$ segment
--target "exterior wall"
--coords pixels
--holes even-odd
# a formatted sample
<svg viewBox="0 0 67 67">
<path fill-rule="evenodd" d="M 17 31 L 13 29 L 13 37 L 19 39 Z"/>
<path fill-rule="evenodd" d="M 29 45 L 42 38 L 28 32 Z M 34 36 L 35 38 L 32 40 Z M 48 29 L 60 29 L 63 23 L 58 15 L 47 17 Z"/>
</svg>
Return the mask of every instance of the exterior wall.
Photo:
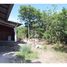
<svg viewBox="0 0 67 67">
<path fill-rule="evenodd" d="M 9 36 L 10 37 L 12 38 L 10 38 L 12 42 L 13 40 L 14 42 L 14 37 L 15 33 L 14 35 L 14 29 L 12 28 L 1 25 L 0 26 L 0 41 L 8 41 Z"/>
</svg>

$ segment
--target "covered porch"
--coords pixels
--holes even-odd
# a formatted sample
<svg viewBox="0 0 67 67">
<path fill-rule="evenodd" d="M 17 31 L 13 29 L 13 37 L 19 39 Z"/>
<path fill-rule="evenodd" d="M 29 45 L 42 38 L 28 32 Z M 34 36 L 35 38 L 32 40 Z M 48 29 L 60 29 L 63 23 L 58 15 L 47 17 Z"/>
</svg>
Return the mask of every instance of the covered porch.
<svg viewBox="0 0 67 67">
<path fill-rule="evenodd" d="M 7 51 L 14 51 L 19 49 L 19 48 L 16 35 L 16 27 L 19 25 L 17 23 L 9 21 L 6 21 L 0 20 L 0 52 Z"/>
<path fill-rule="evenodd" d="M 7 49 L 7 51 L 11 50 L 15 50 L 17 47 L 18 46 L 17 43 L 16 31 L 16 27 L 20 26 L 21 24 L 17 22 L 9 21 L 8 20 L 10 14 L 13 7 L 13 4 L 0 4 L 0 51 L 6 51 Z"/>
<path fill-rule="evenodd" d="M 0 25 L 0 41 L 14 41 L 15 39 L 14 40 L 15 33 L 13 28 L 8 27 L 4 25 Z"/>
<path fill-rule="evenodd" d="M 20 26 L 21 24 L 17 22 L 9 21 L 8 20 L 9 17 L 14 4 L 0 4 L 0 42 L 3 41 L 1 42 L 5 41 L 3 42 L 7 41 L 5 42 L 12 41 L 16 42 L 17 41 L 16 34 L 16 27 Z"/>
</svg>

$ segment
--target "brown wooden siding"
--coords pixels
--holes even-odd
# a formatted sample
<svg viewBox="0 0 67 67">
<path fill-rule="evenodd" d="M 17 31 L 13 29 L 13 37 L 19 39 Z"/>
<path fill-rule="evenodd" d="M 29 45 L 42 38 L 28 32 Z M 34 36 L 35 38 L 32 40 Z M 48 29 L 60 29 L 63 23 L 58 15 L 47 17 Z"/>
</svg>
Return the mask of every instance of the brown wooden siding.
<svg viewBox="0 0 67 67">
<path fill-rule="evenodd" d="M 9 10 L 3 7 L 2 6 L 4 5 L 0 5 L 0 19 L 2 19 L 6 20 L 6 14 L 8 11 Z"/>
<path fill-rule="evenodd" d="M 7 41 L 8 40 L 8 36 L 11 36 L 11 40 L 14 41 L 14 29 L 12 28 L 0 25 L 0 41 Z"/>
<path fill-rule="evenodd" d="M 7 9 L 0 7 L 0 12 L 5 13 L 6 15 Z"/>
<path fill-rule="evenodd" d="M 1 7 L 8 9 L 10 5 L 10 4 L 5 5 L 7 4 L 1 4 Z"/>
<path fill-rule="evenodd" d="M 6 19 L 6 15 L 0 12 L 0 19 Z"/>
</svg>

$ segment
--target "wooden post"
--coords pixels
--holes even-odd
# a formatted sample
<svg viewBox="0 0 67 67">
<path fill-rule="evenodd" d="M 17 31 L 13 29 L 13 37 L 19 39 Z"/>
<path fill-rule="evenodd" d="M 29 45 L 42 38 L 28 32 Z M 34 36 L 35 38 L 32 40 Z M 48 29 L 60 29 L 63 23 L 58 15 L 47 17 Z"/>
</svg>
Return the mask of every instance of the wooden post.
<svg viewBox="0 0 67 67">
<path fill-rule="evenodd" d="M 17 39 L 16 30 L 16 26 L 14 29 L 15 36 L 14 34 L 14 40 L 16 43 Z"/>
</svg>

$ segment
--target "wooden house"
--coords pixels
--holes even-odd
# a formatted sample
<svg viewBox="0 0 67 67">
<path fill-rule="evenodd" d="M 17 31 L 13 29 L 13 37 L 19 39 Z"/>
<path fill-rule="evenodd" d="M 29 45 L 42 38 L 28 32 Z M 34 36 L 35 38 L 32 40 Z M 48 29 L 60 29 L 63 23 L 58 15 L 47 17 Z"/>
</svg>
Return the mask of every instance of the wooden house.
<svg viewBox="0 0 67 67">
<path fill-rule="evenodd" d="M 16 27 L 18 27 L 20 25 L 22 24 L 16 22 L 8 21 L 9 16 L 13 6 L 13 4 L 0 4 L 0 41 L 17 41 L 16 34 Z"/>
</svg>

